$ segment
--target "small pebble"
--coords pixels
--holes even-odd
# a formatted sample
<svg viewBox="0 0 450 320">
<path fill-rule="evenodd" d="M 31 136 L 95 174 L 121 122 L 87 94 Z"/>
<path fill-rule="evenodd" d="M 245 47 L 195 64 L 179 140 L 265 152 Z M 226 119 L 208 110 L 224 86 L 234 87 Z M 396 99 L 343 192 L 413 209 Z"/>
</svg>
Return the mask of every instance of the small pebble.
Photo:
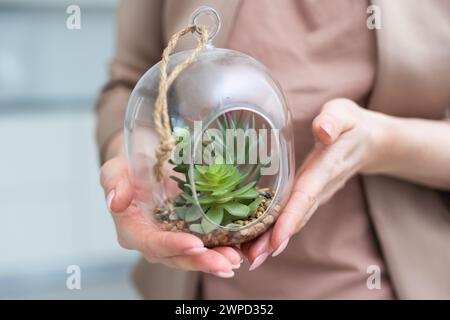
<svg viewBox="0 0 450 320">
<path fill-rule="evenodd" d="M 267 225 L 269 225 L 273 223 L 274 221 L 274 217 L 271 215 L 267 215 L 263 220 L 263 222 Z"/>
<path fill-rule="evenodd" d="M 171 212 L 169 215 L 169 219 L 172 220 L 177 220 L 178 218 L 175 212 Z"/>
<path fill-rule="evenodd" d="M 255 225 L 255 229 L 257 233 L 261 232 L 265 229 L 265 225 L 262 223 L 258 223 Z"/>
<path fill-rule="evenodd" d="M 179 220 L 176 224 L 176 225 L 179 230 L 183 230 L 184 224 L 185 224 L 183 220 Z"/>
<path fill-rule="evenodd" d="M 271 193 L 267 192 L 265 192 L 264 195 L 264 197 L 268 199 L 272 199 L 272 197 L 273 197 Z"/>
<path fill-rule="evenodd" d="M 223 234 L 218 237 L 218 241 L 220 244 L 224 244 L 228 242 L 228 237 L 224 234 Z"/>
<path fill-rule="evenodd" d="M 249 233 L 249 230 L 248 229 L 244 229 L 239 231 L 240 235 L 245 236 Z"/>
</svg>

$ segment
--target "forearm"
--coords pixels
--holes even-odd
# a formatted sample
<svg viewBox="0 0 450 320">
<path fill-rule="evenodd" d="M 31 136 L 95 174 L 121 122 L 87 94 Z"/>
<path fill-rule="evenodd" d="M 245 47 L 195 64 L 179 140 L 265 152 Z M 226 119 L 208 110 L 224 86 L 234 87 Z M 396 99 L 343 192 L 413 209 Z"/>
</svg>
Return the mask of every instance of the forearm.
<svg viewBox="0 0 450 320">
<path fill-rule="evenodd" d="M 163 1 L 159 0 L 150 1 L 141 0 L 137 1 L 120 1 L 117 22 L 118 27 L 117 34 L 117 48 L 110 69 L 110 79 L 100 94 L 97 103 L 97 142 L 100 152 L 100 162 L 102 163 L 115 156 L 124 154 L 123 129 L 126 108 L 129 97 L 135 85 L 142 75 L 154 64 L 159 60 L 163 47 L 163 43 L 161 26 L 162 22 Z"/>
<path fill-rule="evenodd" d="M 125 156 L 124 137 L 124 135 L 122 131 L 111 138 L 108 142 L 104 152 L 104 159 L 103 159 L 105 162 L 112 158 L 120 156 Z"/>
<path fill-rule="evenodd" d="M 154 151 L 159 143 L 159 138 L 156 133 L 152 128 L 146 128 L 145 130 L 141 130 L 138 132 L 134 132 L 134 152 L 146 157 L 147 164 L 153 164 L 156 160 Z M 125 145 L 125 136 L 123 130 L 114 135 L 113 137 L 106 142 L 103 154 L 103 163 L 113 158 L 126 156 Z"/>
<path fill-rule="evenodd" d="M 446 190 L 450 190 L 450 121 L 445 121 L 401 118 L 382 115 L 380 117 L 383 145 L 381 155 L 378 161 L 378 165 L 375 173 L 393 176 L 435 188 Z"/>
</svg>

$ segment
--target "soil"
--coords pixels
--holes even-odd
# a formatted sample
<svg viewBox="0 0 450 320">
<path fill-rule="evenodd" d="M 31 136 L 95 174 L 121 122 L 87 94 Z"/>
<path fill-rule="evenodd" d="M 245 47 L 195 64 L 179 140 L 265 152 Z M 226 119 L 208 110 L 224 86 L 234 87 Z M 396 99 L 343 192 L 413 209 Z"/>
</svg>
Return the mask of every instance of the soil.
<svg viewBox="0 0 450 320">
<path fill-rule="evenodd" d="M 198 224 L 198 221 L 188 222 L 179 218 L 175 212 L 173 203 L 177 200 L 168 201 L 163 208 L 155 208 L 155 217 L 162 230 L 168 231 L 193 233 L 201 238 L 206 247 L 224 246 L 235 245 L 249 241 L 255 238 L 266 230 L 272 225 L 279 213 L 280 209 L 280 205 L 275 203 L 271 206 L 273 196 L 273 192 L 269 189 L 258 189 L 263 199 L 257 210 L 250 215 L 246 220 L 235 220 L 233 223 L 243 226 L 242 227 L 232 229 L 218 228 L 209 233 L 201 234 L 192 232 L 188 227 L 192 224 Z"/>
</svg>

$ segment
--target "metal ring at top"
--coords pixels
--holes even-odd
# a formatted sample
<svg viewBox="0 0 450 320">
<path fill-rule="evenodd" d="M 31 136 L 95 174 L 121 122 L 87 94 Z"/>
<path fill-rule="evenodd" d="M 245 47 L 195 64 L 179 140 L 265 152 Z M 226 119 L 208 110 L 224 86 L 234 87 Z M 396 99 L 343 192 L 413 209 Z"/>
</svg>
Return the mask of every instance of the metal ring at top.
<svg viewBox="0 0 450 320">
<path fill-rule="evenodd" d="M 221 20 L 219 15 L 217 11 L 211 7 L 205 6 L 201 6 L 195 10 L 192 14 L 190 18 L 190 24 L 197 26 L 203 24 L 208 30 L 209 35 L 208 36 L 208 41 L 211 42 L 220 30 L 221 26 Z M 212 20 L 208 23 L 204 23 L 199 20 L 206 17 Z M 196 35 L 199 37 L 201 34 L 200 30 L 196 27 Z"/>
</svg>

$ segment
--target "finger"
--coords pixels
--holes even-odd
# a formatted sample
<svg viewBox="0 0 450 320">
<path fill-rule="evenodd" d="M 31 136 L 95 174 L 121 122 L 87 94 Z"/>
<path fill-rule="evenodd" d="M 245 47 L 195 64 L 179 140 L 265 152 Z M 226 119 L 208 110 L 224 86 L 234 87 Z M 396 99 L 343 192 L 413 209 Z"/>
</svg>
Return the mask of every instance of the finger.
<svg viewBox="0 0 450 320">
<path fill-rule="evenodd" d="M 158 259 L 180 255 L 195 255 L 203 253 L 207 250 L 204 246 L 202 241 L 197 237 L 191 234 L 181 232 L 161 231 L 159 227 L 142 215 L 141 211 L 136 207 L 132 205 L 125 213 L 119 214 L 112 213 L 116 224 L 117 231 L 123 242 L 127 243 L 130 248 L 135 249 L 143 253 L 146 257 L 151 258 Z"/>
<path fill-rule="evenodd" d="M 223 255 L 215 250 L 210 249 L 205 252 L 201 254 L 194 256 L 189 256 L 183 255 L 164 259 L 164 263 L 170 266 L 181 269 L 195 271 L 200 271 L 212 274 L 219 277 L 225 278 L 229 278 L 234 276 L 233 266 L 227 258 Z"/>
<path fill-rule="evenodd" d="M 289 238 L 303 227 L 315 211 L 320 203 L 328 199 L 332 195 L 329 191 L 334 191 L 339 187 L 343 185 L 344 179 L 343 174 L 347 174 L 354 166 L 351 161 L 348 161 L 348 155 L 352 151 L 353 145 L 347 137 L 343 136 L 335 143 L 331 145 L 325 145 L 317 144 L 313 151 L 308 155 L 301 167 L 295 179 L 293 190 L 287 204 L 283 210 L 274 227 L 273 236 L 271 240 L 272 247 L 275 250 L 274 255 L 280 254 L 286 247 Z"/>
<path fill-rule="evenodd" d="M 128 178 L 128 168 L 126 160 L 123 158 L 113 158 L 105 163 L 101 168 L 100 181 L 105 192 L 108 209 L 113 212 L 122 212 L 129 206 L 133 198 L 133 189 Z"/>
<path fill-rule="evenodd" d="M 233 269 L 235 269 L 239 268 L 242 262 L 242 258 L 240 253 L 239 253 L 237 248 L 229 247 L 218 247 L 211 249 L 221 254 L 229 260 L 232 265 Z"/>
<path fill-rule="evenodd" d="M 290 237 L 301 229 L 310 218 L 317 208 L 320 202 L 319 195 L 326 194 L 327 186 L 335 180 L 345 168 L 345 156 L 350 148 L 341 144 L 334 143 L 340 135 L 354 128 L 359 107 L 353 102 L 347 99 L 335 99 L 326 103 L 323 107 L 321 113 L 313 120 L 313 131 L 316 139 L 320 142 L 308 156 L 300 170 L 288 202 L 273 229 L 271 241 L 271 247 L 275 250 L 273 256 L 278 255 L 287 247 Z"/>
<path fill-rule="evenodd" d="M 240 259 L 241 263 L 243 262 L 246 257 L 243 251 L 240 247 L 233 247 L 240 256 Z"/>
<path fill-rule="evenodd" d="M 279 255 L 286 247 L 290 238 L 304 226 L 318 206 L 319 204 L 319 194 L 327 186 L 328 177 L 326 173 L 316 169 L 312 169 L 303 171 L 298 178 L 294 186 L 289 200 L 276 222 L 273 228 L 272 236 L 270 241 L 271 247 L 275 250 L 274 255 Z"/>
<path fill-rule="evenodd" d="M 249 243 L 244 244 L 242 247 L 243 251 L 250 263 L 250 267 L 249 270 L 252 271 L 261 266 L 265 261 L 268 257 L 272 251 L 270 244 L 270 240 L 272 235 L 272 228 L 264 233 L 256 239 Z"/>
<path fill-rule="evenodd" d="M 313 121 L 312 126 L 313 133 L 317 141 L 318 141 L 324 144 L 329 144 L 334 143 L 341 134 L 351 129 L 355 126 L 355 114 L 359 107 L 351 100 L 339 98 L 331 100 L 324 104 L 320 113 Z"/>
</svg>

